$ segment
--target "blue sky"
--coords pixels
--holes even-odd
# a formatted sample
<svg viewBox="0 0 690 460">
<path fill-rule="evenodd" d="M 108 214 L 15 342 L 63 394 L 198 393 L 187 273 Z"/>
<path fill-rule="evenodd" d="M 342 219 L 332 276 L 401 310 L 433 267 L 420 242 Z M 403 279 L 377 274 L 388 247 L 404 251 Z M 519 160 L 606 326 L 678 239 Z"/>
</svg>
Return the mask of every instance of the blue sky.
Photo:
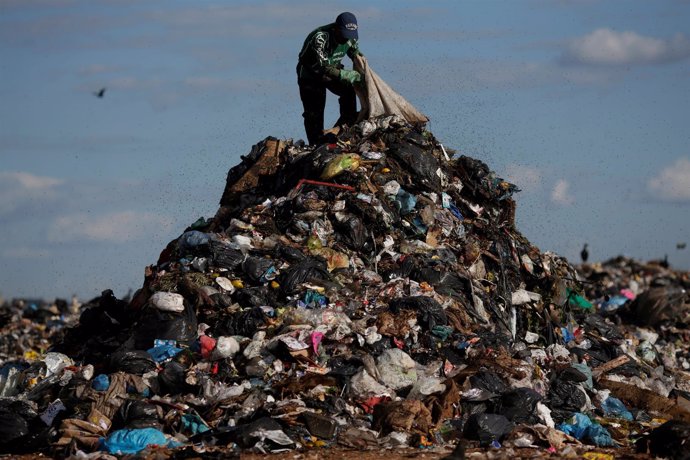
<svg viewBox="0 0 690 460">
<path fill-rule="evenodd" d="M 621 254 L 644 260 L 667 257 L 673 266 L 690 270 L 690 249 L 678 250 L 675 245 L 690 238 L 690 0 L 539 0 L 290 2 L 173 0 L 0 0 L 0 296 L 91 297 L 110 287 L 120 297 L 142 285 L 145 265 L 155 263 L 161 250 L 197 218 L 215 214 L 228 171 L 253 145 L 268 136 L 297 139 L 304 137 L 295 71 L 296 56 L 307 33 L 349 9 L 359 18 L 361 47 L 372 69 L 430 118 L 429 128 L 444 145 L 486 162 L 495 172 L 519 185 L 523 191 L 516 195 L 518 229 L 543 251 L 554 251 L 576 262 L 583 243 L 588 241 L 592 260 L 602 260 Z M 327 123 L 335 121 L 335 97 L 328 98 Z M 91 94 L 103 86 L 108 88 L 102 100 Z"/>
</svg>

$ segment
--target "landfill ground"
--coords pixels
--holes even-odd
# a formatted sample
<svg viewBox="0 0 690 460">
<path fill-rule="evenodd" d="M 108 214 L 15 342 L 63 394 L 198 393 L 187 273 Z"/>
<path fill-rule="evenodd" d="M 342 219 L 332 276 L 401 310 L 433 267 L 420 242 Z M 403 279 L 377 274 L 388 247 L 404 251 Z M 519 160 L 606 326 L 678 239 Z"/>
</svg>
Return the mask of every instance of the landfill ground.
<svg viewBox="0 0 690 460">
<path fill-rule="evenodd" d="M 411 124 L 393 116 L 374 118 L 334 133 L 317 147 L 269 137 L 255 145 L 229 172 L 217 214 L 191 222 L 143 271 L 143 285 L 130 297 L 120 300 L 106 287 L 101 296 L 87 301 L 7 301 L 0 308 L 0 442 L 1 458 L 150 459 L 228 458 L 328 459 L 353 458 L 580 458 L 604 460 L 619 458 L 690 458 L 690 273 L 669 267 L 665 260 L 641 262 L 625 257 L 580 265 L 531 244 L 515 226 L 519 185 L 506 182 L 480 160 L 461 155 L 438 142 L 424 124 Z"/>
</svg>

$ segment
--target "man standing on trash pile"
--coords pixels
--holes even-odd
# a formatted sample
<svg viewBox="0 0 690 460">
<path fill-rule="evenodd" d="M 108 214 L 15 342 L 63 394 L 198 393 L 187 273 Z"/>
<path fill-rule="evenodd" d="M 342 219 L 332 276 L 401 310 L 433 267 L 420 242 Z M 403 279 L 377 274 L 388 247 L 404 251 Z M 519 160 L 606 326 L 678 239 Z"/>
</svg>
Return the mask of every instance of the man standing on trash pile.
<svg viewBox="0 0 690 460">
<path fill-rule="evenodd" d="M 305 128 L 309 144 L 314 145 L 322 138 L 324 126 L 324 113 L 326 102 L 326 89 L 339 96 L 340 117 L 334 125 L 353 124 L 357 118 L 356 97 L 354 85 L 362 81 L 362 75 L 357 71 L 344 69 L 341 61 L 346 54 L 352 59 L 361 53 L 358 48 L 358 26 L 356 16 L 349 12 L 342 12 L 333 23 L 319 27 L 308 35 L 299 54 L 297 69 L 300 96 L 304 110 L 303 114 Z"/>
</svg>

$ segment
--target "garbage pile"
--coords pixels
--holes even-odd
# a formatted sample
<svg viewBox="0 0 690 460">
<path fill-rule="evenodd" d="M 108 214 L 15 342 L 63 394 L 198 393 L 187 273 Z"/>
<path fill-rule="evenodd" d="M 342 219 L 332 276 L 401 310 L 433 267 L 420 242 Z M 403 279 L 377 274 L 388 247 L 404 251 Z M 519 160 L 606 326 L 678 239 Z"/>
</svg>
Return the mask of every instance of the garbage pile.
<svg viewBox="0 0 690 460">
<path fill-rule="evenodd" d="M 337 448 L 368 449 L 465 445 L 470 448 L 527 449 L 574 456 L 591 447 L 632 449 L 676 455 L 690 438 L 690 393 L 687 273 L 638 269 L 629 262 L 576 268 L 554 253 L 538 251 L 515 227 L 515 185 L 504 180 L 482 162 L 443 147 L 423 125 L 411 125 L 395 117 L 379 117 L 331 134 L 330 141 L 313 149 L 297 141 L 268 138 L 259 143 L 230 170 L 217 214 L 210 219 L 200 218 L 166 246 L 156 264 L 146 267 L 144 284 L 129 301 L 118 300 L 109 290 L 83 307 L 78 323 L 43 357 L 4 363 L 0 378 L 0 452 L 40 451 L 88 457 L 89 453 L 130 454 L 154 448 L 171 457 L 187 452 L 277 452 L 295 449 Z"/>
</svg>

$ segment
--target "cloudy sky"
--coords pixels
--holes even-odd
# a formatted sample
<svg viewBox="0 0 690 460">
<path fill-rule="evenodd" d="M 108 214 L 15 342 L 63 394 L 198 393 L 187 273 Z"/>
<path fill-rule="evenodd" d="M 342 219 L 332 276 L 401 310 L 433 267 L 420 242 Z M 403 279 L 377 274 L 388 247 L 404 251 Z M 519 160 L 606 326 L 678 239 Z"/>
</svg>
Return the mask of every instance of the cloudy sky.
<svg viewBox="0 0 690 460">
<path fill-rule="evenodd" d="M 444 145 L 481 160 L 523 190 L 516 196 L 518 229 L 543 251 L 552 250 L 577 262 L 583 242 L 589 242 L 592 260 L 602 260 L 622 254 L 642 260 L 667 258 L 677 268 L 690 269 L 690 249 L 678 250 L 675 245 L 690 238 L 690 0 L 502 0 L 290 2 L 195 0 L 0 0 L 0 296 L 68 297 L 75 293 L 88 299 L 111 287 L 119 298 L 142 285 L 144 266 L 155 263 L 162 248 L 199 217 L 210 217 L 216 212 L 227 172 L 251 146 L 268 136 L 297 139 L 304 137 L 295 72 L 296 56 L 308 31 L 332 21 L 339 12 L 350 9 L 359 18 L 361 47 L 373 69 L 430 118 L 429 128 Z M 328 100 L 327 123 L 335 121 L 335 98 Z M 92 93 L 107 87 L 103 99 Z"/>
</svg>

